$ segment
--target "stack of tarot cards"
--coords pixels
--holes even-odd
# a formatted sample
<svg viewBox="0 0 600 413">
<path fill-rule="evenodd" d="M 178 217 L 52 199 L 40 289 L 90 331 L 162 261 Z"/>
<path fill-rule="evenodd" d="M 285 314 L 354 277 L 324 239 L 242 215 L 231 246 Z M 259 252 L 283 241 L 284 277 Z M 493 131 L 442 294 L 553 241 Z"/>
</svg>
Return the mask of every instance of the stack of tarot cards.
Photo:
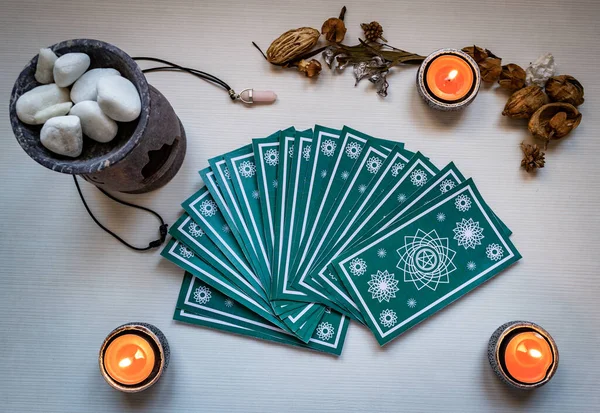
<svg viewBox="0 0 600 413">
<path fill-rule="evenodd" d="M 440 168 L 430 162 L 424 154 L 407 150 L 401 142 L 373 137 L 347 127 L 337 130 L 318 125 L 308 130 L 285 129 L 208 161 L 210 166 L 198 172 L 205 185 L 182 204 L 185 212 L 170 230 L 172 238 L 161 254 L 186 271 L 174 315 L 176 320 L 239 334 L 340 355 L 350 320 L 366 325 L 383 345 L 464 295 L 522 257 L 509 239 L 511 232 L 485 202 L 472 180 L 465 178 L 453 163 Z"/>
</svg>

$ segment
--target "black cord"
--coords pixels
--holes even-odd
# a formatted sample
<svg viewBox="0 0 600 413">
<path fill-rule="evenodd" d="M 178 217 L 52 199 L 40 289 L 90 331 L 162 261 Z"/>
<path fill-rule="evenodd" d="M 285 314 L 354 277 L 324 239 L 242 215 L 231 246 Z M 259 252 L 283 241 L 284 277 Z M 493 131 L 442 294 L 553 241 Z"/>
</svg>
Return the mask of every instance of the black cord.
<svg viewBox="0 0 600 413">
<path fill-rule="evenodd" d="M 173 68 L 173 70 L 178 70 L 190 73 L 206 81 L 210 82 L 223 88 L 228 92 L 231 99 L 234 100 L 237 98 L 235 92 L 227 83 L 213 75 L 196 69 L 184 67 L 174 63 L 162 59 L 150 57 L 133 57 L 132 60 L 138 60 L 149 61 L 166 64 Z M 164 67 L 160 67 L 156 68 L 151 68 L 142 70 L 143 74 L 144 73 L 167 70 L 170 68 Z"/>
<path fill-rule="evenodd" d="M 124 205 L 146 211 L 154 215 L 160 220 L 161 224 L 159 228 L 160 238 L 149 243 L 147 247 L 142 248 L 131 245 L 119 236 L 99 222 L 90 209 L 84 197 L 75 174 L 73 178 L 80 197 L 88 213 L 95 223 L 102 229 L 126 246 L 137 251 L 146 251 L 158 247 L 163 244 L 166 238 L 168 226 L 157 212 L 145 207 L 129 203 L 117 198 L 100 188 L 98 188 L 103 194 L 114 201 Z M 134 60 L 142 60 L 155 62 L 164 64 L 169 66 L 163 66 L 145 69 L 141 72 L 146 73 L 160 71 L 173 71 L 171 70 L 186 72 L 225 89 L 232 100 L 238 99 L 235 91 L 226 83 L 217 77 L 205 72 L 196 69 L 184 67 L 159 58 L 147 57 L 133 57 Z"/>
<path fill-rule="evenodd" d="M 158 247 L 164 243 L 167 235 L 168 224 L 166 224 L 161 216 L 156 212 L 148 208 L 130 203 L 117 198 L 100 188 L 98 188 L 102 193 L 114 201 L 124 205 L 146 211 L 154 215 L 160 220 L 161 224 L 159 228 L 160 238 L 149 243 L 148 247 L 137 247 L 130 244 L 124 240 L 112 231 L 107 228 L 102 224 L 98 220 L 94 215 L 86 202 L 78 182 L 76 175 L 72 175 L 80 197 L 89 215 L 98 226 L 123 244 L 132 249 L 138 251 L 146 251 Z"/>
</svg>

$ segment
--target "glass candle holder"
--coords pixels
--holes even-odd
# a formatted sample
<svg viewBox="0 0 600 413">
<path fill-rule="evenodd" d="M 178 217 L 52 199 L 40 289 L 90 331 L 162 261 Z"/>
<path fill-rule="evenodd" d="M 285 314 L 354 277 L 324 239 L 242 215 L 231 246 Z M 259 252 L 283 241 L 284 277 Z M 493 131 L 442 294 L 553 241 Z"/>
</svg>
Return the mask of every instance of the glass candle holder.
<svg viewBox="0 0 600 413">
<path fill-rule="evenodd" d="M 547 383 L 554 375 L 558 366 L 559 356 L 557 347 L 555 342 L 548 332 L 538 325 L 530 322 L 522 321 L 512 321 L 501 326 L 494 332 L 490 339 L 488 349 L 488 359 L 494 371 L 500 379 L 511 387 L 527 390 L 539 387 Z"/>
<path fill-rule="evenodd" d="M 169 346 L 165 336 L 157 327 L 146 323 L 128 323 L 117 328 L 110 333 L 103 342 L 99 354 L 99 365 L 101 373 L 108 384 L 117 390 L 129 393 L 139 392 L 148 388 L 157 382 L 169 364 L 170 353 Z"/>
<path fill-rule="evenodd" d="M 476 98 L 481 82 L 481 77 L 479 69 L 475 61 L 463 51 L 455 49 L 440 49 L 429 55 L 422 63 L 417 73 L 417 87 L 420 95 L 431 108 L 446 111 L 460 110 L 470 104 Z"/>
</svg>

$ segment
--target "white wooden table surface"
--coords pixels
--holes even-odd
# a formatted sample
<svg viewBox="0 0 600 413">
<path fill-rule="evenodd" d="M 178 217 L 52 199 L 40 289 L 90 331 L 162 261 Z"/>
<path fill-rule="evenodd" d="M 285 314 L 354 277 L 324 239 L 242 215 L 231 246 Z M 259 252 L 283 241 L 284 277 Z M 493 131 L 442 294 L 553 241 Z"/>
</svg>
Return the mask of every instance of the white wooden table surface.
<svg viewBox="0 0 600 413">
<path fill-rule="evenodd" d="M 600 58 L 600 4 L 596 1 L 481 1 L 346 1 L 347 44 L 361 35 L 360 22 L 380 21 L 390 44 L 425 55 L 438 48 L 482 44 L 508 61 L 525 66 L 543 52 L 553 51 L 561 73 L 573 74 L 587 88 L 580 129 L 547 151 L 547 167 L 534 177 L 519 169 L 521 141 L 529 139 L 524 122 L 509 120 L 499 115 L 508 96 L 500 90 L 483 88 L 474 104 L 460 114 L 443 114 L 428 109 L 419 99 L 414 85 L 415 67 L 393 71 L 388 98 L 380 99 L 366 82 L 355 88 L 351 71 L 335 76 L 325 68 L 320 78 L 311 82 L 293 70 L 282 71 L 268 65 L 250 44 L 251 39 L 265 47 L 282 32 L 300 26 L 320 27 L 325 18 L 337 15 L 343 3 L 315 1 L 151 1 L 58 1 L 2 0 L 0 10 L 0 236 L 0 411 L 10 412 L 359 411 L 466 411 L 598 412 L 600 369 L 599 251 L 600 247 L 600 138 Z M 86 214 L 69 176 L 54 173 L 31 160 L 14 140 L 8 117 L 9 95 L 18 73 L 39 48 L 67 39 L 84 37 L 100 39 L 119 46 L 131 55 L 152 55 L 217 74 L 238 90 L 247 87 L 276 90 L 280 98 L 275 106 L 247 108 L 231 102 L 224 92 L 185 74 L 152 73 L 147 78 L 169 99 L 186 128 L 189 149 L 181 171 L 169 185 L 150 194 L 124 197 L 159 210 L 172 224 L 180 212 L 179 203 L 202 185 L 196 172 L 207 165 L 207 159 L 291 125 L 304 129 L 318 123 L 338 128 L 345 124 L 374 135 L 406 142 L 408 148 L 422 151 L 441 167 L 453 159 L 465 175 L 473 177 L 487 201 L 514 232 L 512 238 L 524 260 L 381 350 L 368 330 L 352 324 L 340 359 L 173 322 L 172 316 L 183 272 L 159 257 L 158 252 L 142 254 L 129 251 L 96 227 Z M 159 384 L 145 393 L 127 396 L 114 391 L 100 378 L 96 354 L 105 335 L 119 324 L 134 320 L 154 323 L 166 333 L 172 348 L 171 366 Z M 527 394 L 512 392 L 493 375 L 485 356 L 487 341 L 496 326 L 515 318 L 541 323 L 557 339 L 561 360 L 556 377 L 545 387 Z M 85 183 L 85 192 L 100 218 L 140 245 L 155 237 L 156 221 L 110 202 Z"/>
</svg>

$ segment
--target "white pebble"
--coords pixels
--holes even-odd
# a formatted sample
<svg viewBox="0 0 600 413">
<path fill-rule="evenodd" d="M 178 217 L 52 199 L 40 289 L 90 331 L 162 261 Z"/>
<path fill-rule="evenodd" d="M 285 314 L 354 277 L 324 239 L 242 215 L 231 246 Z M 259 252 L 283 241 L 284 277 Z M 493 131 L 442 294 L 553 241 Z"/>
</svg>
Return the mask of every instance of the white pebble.
<svg viewBox="0 0 600 413">
<path fill-rule="evenodd" d="M 55 61 L 59 58 L 57 56 L 50 48 L 42 48 L 39 52 L 35 75 L 35 79 L 40 83 L 44 84 L 48 84 L 54 82 L 53 70 Z"/>
<path fill-rule="evenodd" d="M 77 157 L 82 153 L 83 145 L 82 129 L 79 117 L 75 116 L 61 116 L 49 119 L 42 128 L 40 135 L 42 145 L 52 152 L 62 155 L 72 157 Z"/>
<path fill-rule="evenodd" d="M 16 110 L 18 118 L 24 123 L 32 125 L 45 123 L 39 120 L 44 116 L 37 118 L 37 114 L 52 106 L 63 103 L 70 102 L 68 89 L 62 88 L 55 84 L 49 84 L 36 87 L 20 96 L 16 103 Z"/>
<path fill-rule="evenodd" d="M 135 120 L 139 115 L 141 111 L 141 102 L 139 94 L 135 86 L 127 78 L 113 76 L 104 77 L 99 80 L 97 88 L 98 92 L 97 100 L 100 107 L 105 114 L 116 121 L 127 122 Z"/>
<path fill-rule="evenodd" d="M 54 117 L 67 115 L 73 105 L 71 101 L 50 106 L 36 113 L 34 117 L 36 124 L 43 124 L 48 120 Z"/>
<path fill-rule="evenodd" d="M 105 143 L 111 141 L 116 136 L 118 129 L 117 123 L 104 114 L 96 101 L 84 101 L 76 104 L 71 110 L 69 114 L 80 118 L 83 133 L 90 138 L 98 142 Z"/>
<path fill-rule="evenodd" d="M 120 76 L 120 72 L 115 69 L 111 68 L 99 68 L 90 70 L 82 75 L 73 85 L 71 92 L 71 99 L 75 104 L 84 101 L 97 101 L 97 83 L 102 77 L 109 76 Z"/>
<path fill-rule="evenodd" d="M 53 70 L 54 82 L 61 87 L 67 87 L 74 83 L 80 76 L 84 74 L 90 65 L 90 59 L 88 55 L 84 53 L 68 53 L 61 56 L 55 61 Z"/>
</svg>

